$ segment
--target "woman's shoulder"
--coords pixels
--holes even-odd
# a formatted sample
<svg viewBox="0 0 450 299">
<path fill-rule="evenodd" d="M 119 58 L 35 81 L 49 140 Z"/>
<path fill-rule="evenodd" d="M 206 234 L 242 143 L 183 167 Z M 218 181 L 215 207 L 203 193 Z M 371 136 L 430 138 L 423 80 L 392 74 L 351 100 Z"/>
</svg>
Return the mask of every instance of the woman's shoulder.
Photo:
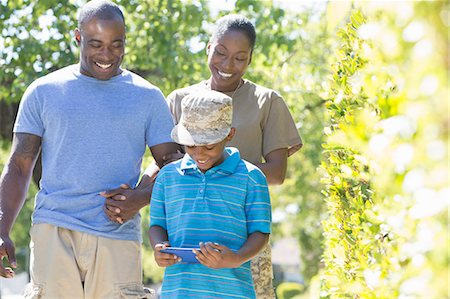
<svg viewBox="0 0 450 299">
<path fill-rule="evenodd" d="M 170 93 L 167 97 L 169 99 L 181 99 L 185 97 L 187 95 L 193 92 L 193 91 L 205 88 L 205 81 L 201 81 L 201 82 L 191 85 L 181 88 L 175 90 Z"/>
<path fill-rule="evenodd" d="M 244 85 L 248 91 L 249 92 L 253 94 L 258 98 L 265 97 L 269 99 L 271 99 L 282 98 L 281 94 L 277 91 L 273 89 L 256 83 L 250 80 L 246 79 L 245 78 Z"/>
</svg>

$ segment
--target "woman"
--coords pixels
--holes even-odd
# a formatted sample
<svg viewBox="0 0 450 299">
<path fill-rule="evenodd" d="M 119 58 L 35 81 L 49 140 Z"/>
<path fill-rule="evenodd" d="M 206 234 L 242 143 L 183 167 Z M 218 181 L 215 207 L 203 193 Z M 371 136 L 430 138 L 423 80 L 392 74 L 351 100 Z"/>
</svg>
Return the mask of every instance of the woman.
<svg viewBox="0 0 450 299">
<path fill-rule="evenodd" d="M 292 117 L 282 97 L 275 91 L 256 84 L 243 77 L 251 61 L 256 39 L 255 28 L 247 18 L 239 15 L 228 15 L 219 19 L 216 24 L 216 28 L 207 46 L 208 63 L 211 75 L 209 79 L 188 87 L 173 91 L 167 98 L 168 104 L 177 124 L 181 116 L 181 100 L 189 93 L 203 89 L 208 90 L 215 90 L 229 95 L 233 101 L 233 127 L 237 128 L 233 140 L 226 145 L 238 147 L 242 158 L 258 166 L 265 174 L 269 184 L 274 185 L 283 183 L 286 174 L 287 164 L 287 158 L 301 148 L 302 142 Z M 272 282 L 273 277 L 271 263 L 270 248 L 268 245 L 263 251 L 260 256 L 252 261 L 252 273 L 258 298 L 275 298 Z"/>
</svg>

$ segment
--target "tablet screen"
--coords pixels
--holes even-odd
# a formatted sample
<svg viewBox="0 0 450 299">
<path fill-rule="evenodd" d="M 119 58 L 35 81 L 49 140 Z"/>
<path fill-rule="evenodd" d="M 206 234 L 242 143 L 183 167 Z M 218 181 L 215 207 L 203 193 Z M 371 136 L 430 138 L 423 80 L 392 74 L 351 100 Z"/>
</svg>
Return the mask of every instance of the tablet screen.
<svg viewBox="0 0 450 299">
<path fill-rule="evenodd" d="M 169 247 L 160 251 L 166 253 L 174 254 L 181 258 L 182 259 L 180 263 L 198 263 L 200 262 L 196 259 L 196 255 L 191 251 L 194 249 L 200 251 L 200 248 L 185 248 L 173 247 Z"/>
</svg>

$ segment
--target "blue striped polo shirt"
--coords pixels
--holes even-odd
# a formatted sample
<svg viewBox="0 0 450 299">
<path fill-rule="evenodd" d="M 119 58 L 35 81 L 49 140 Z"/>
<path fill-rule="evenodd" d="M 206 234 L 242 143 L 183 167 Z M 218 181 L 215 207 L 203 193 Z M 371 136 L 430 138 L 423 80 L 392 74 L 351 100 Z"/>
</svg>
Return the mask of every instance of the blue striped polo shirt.
<svg viewBox="0 0 450 299">
<path fill-rule="evenodd" d="M 239 152 L 236 148 L 227 147 L 225 151 L 230 155 L 219 165 L 214 167 L 203 173 L 198 168 L 195 162 L 186 154 L 183 159 L 169 164 L 160 171 L 155 183 L 152 196 L 150 212 L 150 226 L 160 226 L 167 230 L 171 246 L 180 247 L 197 247 L 200 242 L 215 242 L 227 246 L 234 251 L 239 250 L 246 241 L 249 235 L 255 232 L 270 233 L 271 217 L 271 210 L 270 199 L 266 180 L 262 171 L 255 166 L 241 159 Z M 255 298 L 255 295 L 249 261 L 237 268 L 227 269 L 212 269 L 200 264 L 177 264 L 166 268 L 162 288 L 162 298 Z"/>
</svg>

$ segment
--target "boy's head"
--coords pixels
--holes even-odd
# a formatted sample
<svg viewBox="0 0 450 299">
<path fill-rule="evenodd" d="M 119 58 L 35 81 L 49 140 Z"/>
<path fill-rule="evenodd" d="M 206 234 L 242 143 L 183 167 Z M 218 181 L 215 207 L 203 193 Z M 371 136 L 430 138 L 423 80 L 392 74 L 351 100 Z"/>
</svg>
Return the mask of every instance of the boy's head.
<svg viewBox="0 0 450 299">
<path fill-rule="evenodd" d="M 223 162 L 224 158 L 224 148 L 226 143 L 231 140 L 236 130 L 231 126 L 232 120 L 232 99 L 228 96 L 222 93 L 214 91 L 202 90 L 188 95 L 181 101 L 181 117 L 179 122 L 173 129 L 171 135 L 174 141 L 182 145 L 185 145 L 186 151 L 196 163 L 200 170 L 205 171 Z"/>
</svg>

